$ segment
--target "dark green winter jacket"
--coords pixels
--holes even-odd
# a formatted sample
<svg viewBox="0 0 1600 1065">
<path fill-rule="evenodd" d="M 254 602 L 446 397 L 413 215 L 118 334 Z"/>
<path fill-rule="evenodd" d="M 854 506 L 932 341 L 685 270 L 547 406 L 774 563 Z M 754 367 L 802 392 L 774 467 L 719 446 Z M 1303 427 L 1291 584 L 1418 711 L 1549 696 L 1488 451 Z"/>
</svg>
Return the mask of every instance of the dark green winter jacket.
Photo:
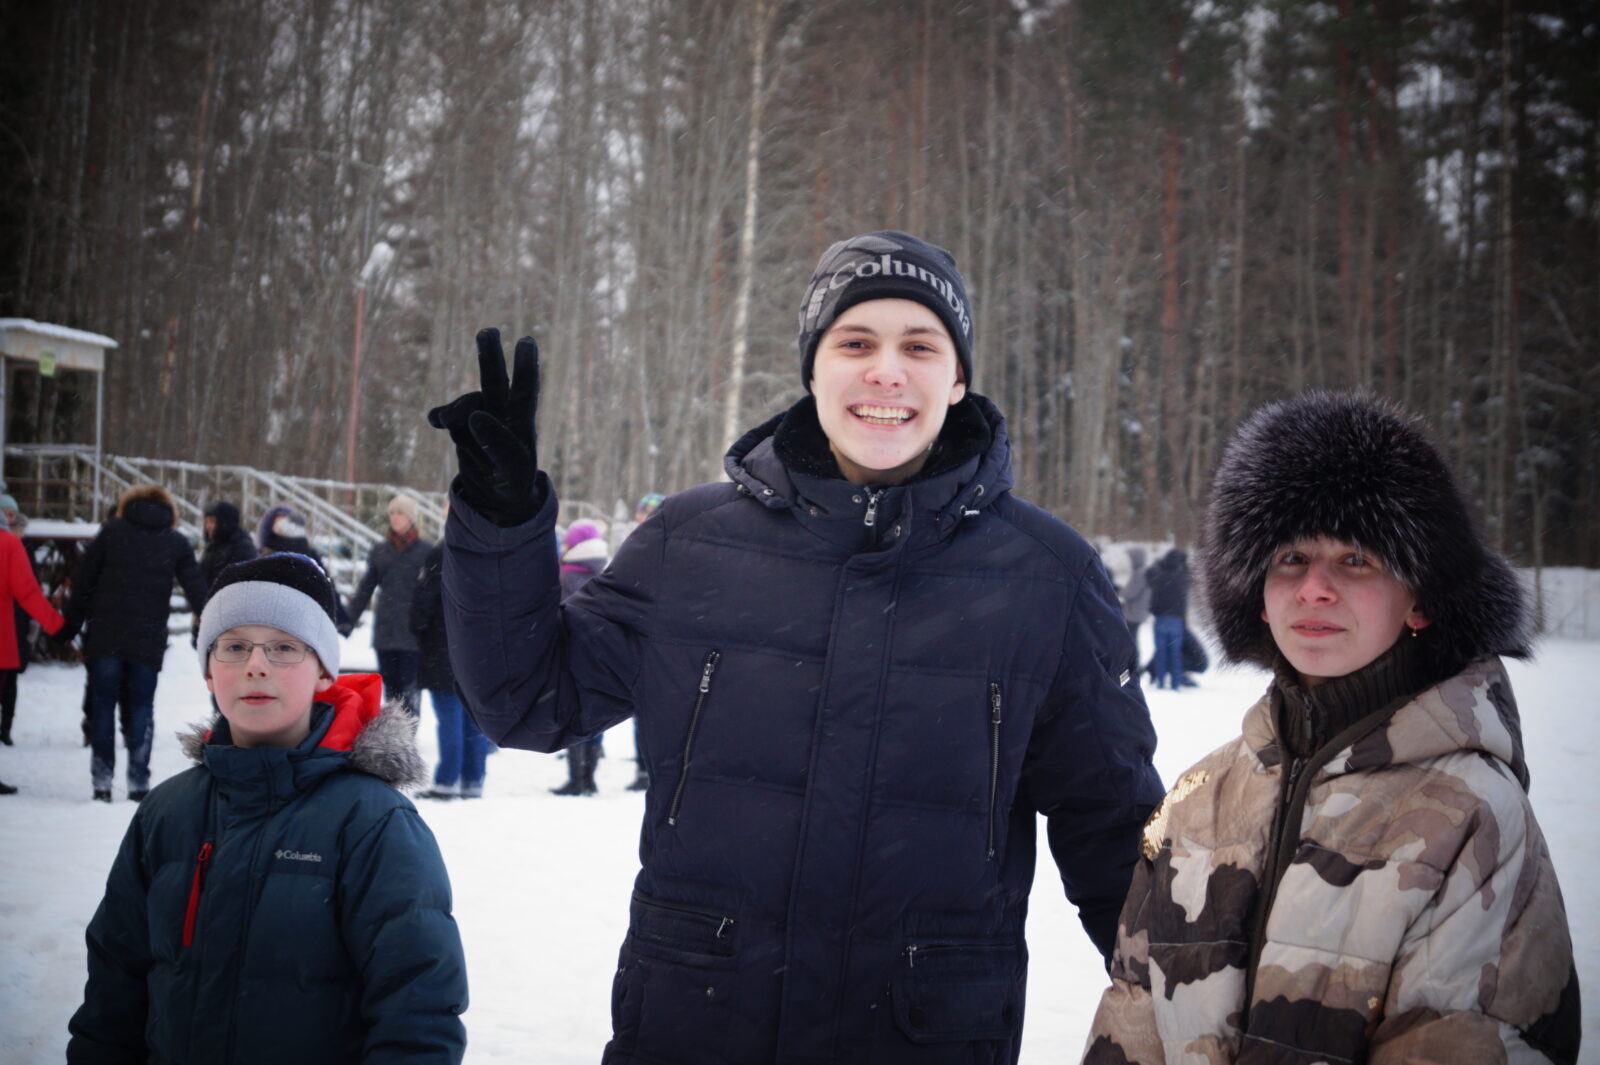
<svg viewBox="0 0 1600 1065">
<path fill-rule="evenodd" d="M 344 676 L 313 710 L 311 735 L 297 748 L 236 748 L 228 740 L 226 722 L 185 739 L 198 765 L 153 789 L 131 822 L 88 931 L 88 977 L 83 1004 L 69 1023 L 68 1063 L 457 1063 L 464 1053 L 465 968 L 445 867 L 431 832 L 396 786 L 427 778 L 415 748 L 413 718 L 397 708 L 379 709 L 377 676 Z"/>
</svg>

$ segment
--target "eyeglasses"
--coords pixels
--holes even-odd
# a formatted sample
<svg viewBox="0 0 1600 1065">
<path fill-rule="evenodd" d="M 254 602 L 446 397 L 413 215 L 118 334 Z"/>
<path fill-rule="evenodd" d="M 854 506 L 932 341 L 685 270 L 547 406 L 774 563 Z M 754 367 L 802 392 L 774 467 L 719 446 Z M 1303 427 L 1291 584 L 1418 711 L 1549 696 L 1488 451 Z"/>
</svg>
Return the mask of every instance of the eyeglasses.
<svg viewBox="0 0 1600 1065">
<path fill-rule="evenodd" d="M 308 645 L 292 640 L 277 640 L 261 642 L 253 642 L 240 639 L 227 639 L 214 642 L 209 649 L 212 657 L 219 662 L 231 664 L 245 663 L 250 659 L 256 647 L 262 647 L 268 662 L 277 665 L 294 665 L 304 661 L 309 650 Z"/>
</svg>

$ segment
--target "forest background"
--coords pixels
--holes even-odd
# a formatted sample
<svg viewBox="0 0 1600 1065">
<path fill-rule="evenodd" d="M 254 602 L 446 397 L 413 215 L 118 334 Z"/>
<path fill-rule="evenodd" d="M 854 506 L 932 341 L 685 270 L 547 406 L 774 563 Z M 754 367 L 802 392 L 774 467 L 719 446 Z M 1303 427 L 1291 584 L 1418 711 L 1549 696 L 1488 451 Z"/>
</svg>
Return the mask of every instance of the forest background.
<svg viewBox="0 0 1600 1065">
<path fill-rule="evenodd" d="M 1600 566 L 1600 10 L 1591 0 L 439 0 L 0 0 L 0 312 L 106 333 L 120 342 L 109 363 L 106 448 L 114 453 L 253 465 L 288 473 L 444 488 L 454 459 L 422 412 L 477 383 L 472 335 L 483 324 L 539 336 L 545 354 L 539 454 L 564 497 L 606 503 L 716 478 L 728 443 L 802 393 L 794 340 L 799 296 L 816 258 L 831 241 L 871 228 L 904 228 L 952 249 L 977 308 L 975 384 L 1009 415 L 1019 490 L 1095 537 L 1189 540 L 1225 434 L 1256 404 L 1311 386 L 1370 387 L 1425 415 L 1500 545 L 1525 564 Z M 11 438 L 80 439 L 91 400 L 70 375 L 19 380 Z M 344 448 L 351 392 L 359 398 L 355 455 Z"/>
</svg>

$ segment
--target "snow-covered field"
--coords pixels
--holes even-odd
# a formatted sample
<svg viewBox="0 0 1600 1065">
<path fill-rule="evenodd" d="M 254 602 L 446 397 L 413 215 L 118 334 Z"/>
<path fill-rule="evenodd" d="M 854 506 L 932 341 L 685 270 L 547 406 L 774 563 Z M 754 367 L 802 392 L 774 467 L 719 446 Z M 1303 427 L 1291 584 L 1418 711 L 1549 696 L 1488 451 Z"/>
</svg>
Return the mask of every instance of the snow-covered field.
<svg viewBox="0 0 1600 1065">
<path fill-rule="evenodd" d="M 443 804 L 418 800 L 449 865 L 471 979 L 467 1062 L 530 1061 L 559 1065 L 595 1063 L 609 1034 L 609 993 L 616 951 L 625 930 L 642 798 L 622 789 L 632 776 L 632 731 L 625 725 L 607 736 L 596 799 L 556 798 L 546 789 L 565 780 L 565 764 L 554 757 L 506 750 L 491 757 L 484 800 Z M 0 778 L 21 788 L 21 794 L 0 799 L 0 1061 L 20 1065 L 62 1061 L 68 1018 L 80 1001 L 84 972 L 83 929 L 98 902 L 107 870 L 134 806 L 126 801 L 119 778 L 112 806 L 89 802 L 88 751 L 80 746 L 81 668 L 34 666 L 22 676 L 14 747 L 0 749 Z M 1600 702 L 1592 685 L 1600 643 L 1553 639 L 1543 644 L 1535 664 L 1512 664 L 1513 683 L 1522 709 L 1535 804 L 1564 887 L 1588 1018 L 1600 1011 L 1600 843 L 1594 823 L 1600 800 Z M 1047 857 L 1039 867 L 1029 932 L 1032 959 L 1024 1065 L 1076 1060 L 1105 976 L 1100 962 L 1080 930 Z M 1156 762 L 1168 783 L 1196 758 L 1236 733 L 1242 713 L 1264 687 L 1261 673 L 1212 670 L 1193 691 L 1147 693 L 1161 741 Z M 157 694 L 153 781 L 186 767 L 172 732 L 208 714 L 207 696 L 186 637 L 175 636 Z M 374 663 L 365 628 L 347 642 L 346 667 Z M 431 708 L 425 708 L 421 744 L 430 760 L 436 751 Z M 1600 1063 L 1600 1045 L 1591 1039 L 1582 1060 Z"/>
</svg>

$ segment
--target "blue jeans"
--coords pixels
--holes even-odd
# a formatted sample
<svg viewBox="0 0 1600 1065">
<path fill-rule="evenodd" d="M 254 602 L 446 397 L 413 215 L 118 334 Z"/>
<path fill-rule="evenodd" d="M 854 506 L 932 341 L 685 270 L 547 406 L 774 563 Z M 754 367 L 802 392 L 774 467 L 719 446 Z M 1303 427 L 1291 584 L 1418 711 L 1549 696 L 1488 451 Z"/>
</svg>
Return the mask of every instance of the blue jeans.
<svg viewBox="0 0 1600 1065">
<path fill-rule="evenodd" d="M 1170 679 L 1169 688 L 1178 689 L 1187 683 L 1182 661 L 1182 648 L 1185 626 L 1184 617 L 1175 615 L 1157 615 L 1154 620 L 1155 654 L 1155 686 L 1161 688 L 1165 679 Z"/>
<path fill-rule="evenodd" d="M 465 795 L 481 795 L 489 743 L 454 691 L 429 689 L 437 720 L 439 748 L 439 762 L 434 775 L 434 783 L 436 788 L 452 788 L 459 782 L 461 793 Z"/>
<path fill-rule="evenodd" d="M 153 703 L 159 671 L 140 663 L 114 658 L 91 658 L 86 662 L 90 687 L 91 763 L 92 785 L 97 790 L 110 790 L 115 764 L 115 733 L 119 698 L 125 700 L 126 722 L 124 737 L 128 752 L 127 781 L 129 792 L 141 792 L 149 789 L 149 762 L 153 732 Z"/>
<path fill-rule="evenodd" d="M 401 700 L 412 716 L 419 716 L 420 710 L 416 686 L 420 652 L 403 650 L 378 650 L 376 652 L 380 674 L 382 678 L 385 700 Z"/>
</svg>

